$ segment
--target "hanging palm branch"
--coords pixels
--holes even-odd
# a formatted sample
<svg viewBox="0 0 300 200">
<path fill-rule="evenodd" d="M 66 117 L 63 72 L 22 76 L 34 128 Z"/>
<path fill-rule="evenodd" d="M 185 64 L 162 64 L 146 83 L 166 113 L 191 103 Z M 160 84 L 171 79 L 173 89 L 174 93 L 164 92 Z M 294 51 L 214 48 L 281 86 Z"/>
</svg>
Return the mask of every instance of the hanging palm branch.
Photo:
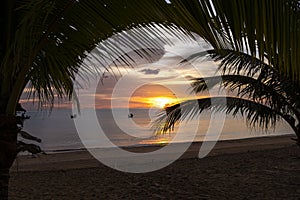
<svg viewBox="0 0 300 200">
<path fill-rule="evenodd" d="M 171 0 L 171 5 L 174 7 L 174 11 L 170 13 L 170 20 L 174 21 L 181 26 L 187 29 L 197 33 L 210 43 L 214 49 L 231 49 L 240 52 L 244 52 L 262 61 L 267 61 L 267 63 L 292 79 L 296 81 L 300 81 L 300 70 L 299 66 L 300 62 L 299 52 L 300 42 L 300 22 L 299 24 L 300 10 L 299 1 L 295 0 L 280 0 L 276 1 L 272 0 L 232 0 L 228 1 L 220 0 L 196 0 L 184 1 Z M 177 18 L 176 13 L 180 13 Z"/>
<path fill-rule="evenodd" d="M 67 0 L 45 1 L 41 0 L 29 1 L 4 1 L 2 8 L 7 9 L 4 13 L 10 12 L 7 16 L 7 23 L 12 22 L 7 26 L 3 26 L 4 37 L 1 44 L 1 48 L 0 57 L 1 61 L 0 70 L 0 76 L 4 77 L 1 82 L 1 94 L 11 93 L 10 97 L 4 102 L 0 106 L 1 113 L 14 113 L 15 105 L 18 100 L 23 89 L 29 81 L 39 99 L 53 103 L 53 99 L 56 94 L 59 97 L 70 96 L 72 92 L 72 82 L 79 67 L 84 67 L 82 61 L 88 54 L 92 50 L 102 41 L 116 33 L 136 27 L 144 27 L 143 32 L 148 32 L 149 36 L 145 34 L 128 35 L 124 34 L 118 38 L 118 43 L 108 42 L 102 44 L 102 51 L 99 51 L 97 57 L 107 57 L 112 53 L 123 55 L 125 54 L 119 49 L 119 44 L 142 46 L 143 42 L 152 43 L 154 47 L 157 42 L 150 37 L 152 30 L 156 26 L 153 19 L 148 18 L 145 13 L 138 11 L 149 7 L 148 15 L 158 16 L 161 11 L 157 8 L 158 2 L 131 3 L 127 1 L 122 2 L 102 0 L 103 1 L 85 1 Z M 147 57 L 151 57 L 142 51 L 142 56 Z M 165 20 L 157 18 L 157 22 L 162 22 Z M 132 63 L 129 57 L 123 59 Z M 168 39 L 161 39 L 165 44 Z M 105 70 L 105 66 L 101 66 L 101 70 Z"/>
<path fill-rule="evenodd" d="M 299 99 L 300 95 L 298 88 L 300 87 L 299 83 L 286 76 L 285 76 L 273 67 L 263 62 L 258 59 L 248 55 L 246 53 L 242 53 L 232 50 L 223 49 L 217 52 L 213 50 L 207 52 L 215 62 L 220 61 L 219 70 L 222 76 L 223 84 L 226 87 L 231 90 L 238 90 L 239 95 L 244 96 L 246 95 L 254 97 L 253 95 L 257 96 L 260 92 L 264 92 L 260 95 L 267 95 L 263 99 L 269 101 L 269 106 L 272 106 L 272 101 L 266 97 L 275 97 L 285 99 L 292 106 L 299 107 L 300 103 Z M 212 77 L 210 78 L 205 78 L 195 79 L 193 86 L 195 92 L 201 92 L 205 89 L 206 85 L 214 86 L 218 84 L 217 77 Z M 187 61 L 193 61 L 188 58 Z M 195 54 L 192 58 L 196 58 Z M 220 51 L 222 54 L 218 54 Z"/>
<path fill-rule="evenodd" d="M 169 108 L 166 108 L 173 111 L 168 113 L 161 113 L 156 122 L 156 131 L 164 133 L 172 128 L 177 123 L 185 119 L 190 120 L 200 115 L 205 110 L 210 110 L 213 112 L 223 112 L 235 116 L 239 114 L 244 117 L 247 123 L 251 127 L 259 127 L 265 130 L 275 126 L 277 121 L 280 119 L 287 121 L 299 139 L 300 137 L 300 125 L 295 123 L 300 121 L 299 92 L 297 82 L 293 81 L 287 77 L 280 74 L 279 71 L 251 56 L 244 53 L 235 52 L 232 50 L 223 50 L 221 51 L 209 51 L 211 57 L 217 61 L 221 61 L 219 69 L 222 74 L 221 76 L 199 78 L 193 79 L 192 86 L 192 92 L 198 94 L 214 87 L 218 86 L 232 92 L 233 97 L 212 97 L 186 101 Z M 215 52 L 224 52 L 220 56 Z M 196 59 L 195 54 L 191 58 Z"/>
<path fill-rule="evenodd" d="M 27 85 L 31 87 L 31 95 L 35 95 L 42 103 L 54 104 L 54 97 L 61 98 L 65 97 L 70 98 L 73 91 L 73 81 L 80 68 L 89 73 L 89 69 L 83 61 L 97 46 L 100 50 L 96 53 L 98 58 L 109 58 L 114 54 L 122 55 L 118 58 L 125 63 L 133 63 L 132 59 L 119 46 L 126 44 L 128 48 L 139 49 L 138 55 L 150 59 L 157 51 L 143 49 L 146 43 L 153 47 L 159 46 L 160 51 L 166 43 L 170 42 L 165 34 L 183 37 L 177 32 L 185 32 L 171 23 L 166 21 L 164 12 L 171 8 L 165 1 L 161 0 L 139 2 L 135 0 L 124 1 L 110 0 L 56 0 L 51 1 L 43 0 L 2 0 L 0 4 L 1 13 L 0 62 L 0 172 L 0 199 L 8 199 L 8 172 L 18 152 L 26 150 L 33 152 L 40 152 L 38 146 L 31 144 L 27 145 L 21 141 L 17 141 L 17 134 L 30 138 L 26 133 L 20 131 L 16 114 L 16 108 L 23 90 Z M 104 64 L 98 67 L 99 76 L 106 69 Z M 122 35 L 112 40 L 106 40 L 116 34 Z M 135 32 L 129 35 L 126 31 Z M 161 31 L 168 25 L 165 32 Z M 154 36 L 160 39 L 155 41 Z"/>
<path fill-rule="evenodd" d="M 191 100 L 185 101 L 177 105 L 173 105 L 179 107 L 170 112 L 166 116 L 164 112 L 157 118 L 156 125 L 156 133 L 163 133 L 168 131 L 173 128 L 174 124 L 181 121 L 186 120 L 190 120 L 200 116 L 201 113 L 205 110 L 210 110 L 213 112 L 224 112 L 227 114 L 231 114 L 234 116 L 241 114 L 247 121 L 249 126 L 259 126 L 267 129 L 275 125 L 278 120 L 280 113 L 268 107 L 250 100 L 240 98 L 232 97 L 213 97 L 209 98 L 200 98 L 195 100 Z"/>
</svg>

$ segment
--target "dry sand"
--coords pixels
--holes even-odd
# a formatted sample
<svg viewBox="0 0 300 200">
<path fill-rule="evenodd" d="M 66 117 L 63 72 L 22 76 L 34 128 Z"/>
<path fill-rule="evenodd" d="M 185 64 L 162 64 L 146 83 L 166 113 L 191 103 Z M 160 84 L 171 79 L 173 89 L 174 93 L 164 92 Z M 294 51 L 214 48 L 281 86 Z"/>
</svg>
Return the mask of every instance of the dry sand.
<svg viewBox="0 0 300 200">
<path fill-rule="evenodd" d="M 300 199 L 300 148 L 291 140 L 291 136 L 277 136 L 218 142 L 213 151 L 205 158 L 201 159 L 197 158 L 198 153 L 201 143 L 194 143 L 179 160 L 164 168 L 150 173 L 135 174 L 120 172 L 105 166 L 96 160 L 86 151 L 71 152 L 42 155 L 35 159 L 30 156 L 20 156 L 14 166 L 11 172 L 10 189 L 9 194 L 11 199 L 56 199 L 60 200 L 69 199 L 167 199 Z M 154 151 L 160 147 L 145 147 L 127 148 L 127 150 L 137 152 L 145 152 Z"/>
</svg>

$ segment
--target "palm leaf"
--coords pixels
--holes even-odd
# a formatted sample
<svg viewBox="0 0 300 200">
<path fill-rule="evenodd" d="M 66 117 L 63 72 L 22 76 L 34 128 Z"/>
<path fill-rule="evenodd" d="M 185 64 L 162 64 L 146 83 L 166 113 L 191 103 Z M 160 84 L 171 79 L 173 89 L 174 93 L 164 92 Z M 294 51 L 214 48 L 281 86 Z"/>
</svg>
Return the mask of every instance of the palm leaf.
<svg viewBox="0 0 300 200">
<path fill-rule="evenodd" d="M 290 76 L 292 80 L 299 81 L 300 77 L 299 62 L 300 64 L 299 51 L 300 41 L 299 37 L 300 31 L 300 24 L 298 21 L 300 14 L 297 0 L 281 0 L 277 1 L 271 0 L 232 0 L 228 1 L 220 0 L 205 0 L 175 1 L 171 1 L 177 13 L 183 13 L 187 16 L 189 20 L 185 20 L 185 18 L 179 15 L 179 19 L 170 12 L 170 19 L 188 30 L 195 32 L 204 37 L 207 41 L 211 43 L 214 49 L 232 49 L 240 52 L 244 52 L 263 61 L 267 60 L 268 64 L 275 68 L 285 75 Z"/>
<path fill-rule="evenodd" d="M 118 57 L 124 62 L 133 63 L 132 59 L 127 56 L 120 46 L 120 44 L 130 47 L 144 47 L 145 43 L 162 48 L 164 44 L 170 43 L 162 29 L 164 26 L 156 25 L 162 23 L 167 24 L 164 15 L 164 11 L 170 7 L 167 3 L 158 1 L 149 1 L 141 3 L 134 1 L 118 1 L 102 0 L 98 1 L 88 0 L 84 1 L 68 0 L 59 0 L 51 1 L 37 0 L 33 1 L 23 0 L 18 1 L 4 2 L 4 8 L 7 8 L 6 4 L 10 4 L 11 9 L 5 22 L 10 23 L 10 26 L 3 26 L 8 33 L 0 45 L 1 53 L 0 77 L 4 77 L 1 80 L 1 96 L 6 96 L 10 93 L 9 97 L 4 99 L 0 106 L 1 112 L 14 113 L 15 106 L 26 84 L 30 81 L 38 98 L 45 102 L 53 103 L 54 96 L 58 95 L 59 97 L 70 96 L 73 90 L 72 82 L 80 66 L 84 67 L 82 62 L 97 45 L 102 44 L 98 47 L 103 50 L 98 52 L 97 57 L 108 58 L 116 54 L 125 56 Z M 177 34 L 182 30 L 169 23 L 168 29 L 165 28 L 169 35 L 172 34 L 179 38 L 183 38 L 183 34 Z M 114 41 L 100 42 L 117 33 L 125 33 Z M 150 59 L 154 52 L 149 53 L 148 51 L 140 50 L 139 55 Z M 123 31 L 136 27 L 135 34 L 127 34 Z M 106 65 L 104 64 L 98 68 L 101 68 L 99 75 L 105 70 Z M 152 37 L 156 35 L 159 41 Z"/>
<path fill-rule="evenodd" d="M 242 75 L 255 78 L 256 79 L 263 84 L 271 88 L 278 93 L 284 96 L 283 97 L 287 99 L 292 106 L 299 107 L 300 103 L 299 83 L 297 81 L 293 81 L 291 77 L 281 73 L 273 67 L 245 53 L 241 53 L 233 50 L 221 50 L 222 53 L 214 51 L 209 52 L 212 57 L 215 61 L 221 61 L 219 69 L 222 74 L 229 74 Z"/>
<path fill-rule="evenodd" d="M 222 75 L 219 80 L 224 80 L 222 84 L 233 90 L 237 89 L 240 96 L 249 95 L 256 95 L 260 96 L 264 94 L 268 97 L 274 93 L 276 98 L 280 93 L 281 97 L 286 100 L 293 107 L 299 107 L 300 103 L 299 85 L 296 81 L 292 81 L 291 77 L 281 74 L 273 67 L 248 54 L 228 49 L 217 50 L 219 51 L 211 50 L 208 51 L 209 56 L 216 62 L 220 62 L 219 69 Z M 206 89 L 206 82 L 208 85 L 215 86 L 219 82 L 218 79 L 213 77 L 209 78 L 205 78 L 205 81 L 201 79 L 195 79 L 194 91 L 199 92 Z M 198 58 L 199 54 L 197 53 L 187 58 L 188 62 Z M 269 101 L 269 105 L 271 105 L 273 101 Z M 250 85 L 246 86 L 248 81 Z M 266 92 L 270 93 L 267 96 Z M 246 87 L 243 90 L 242 87 Z"/>
<path fill-rule="evenodd" d="M 189 100 L 173 106 L 173 111 L 167 114 L 163 112 L 159 115 L 154 123 L 153 127 L 157 133 L 164 133 L 172 129 L 176 123 L 185 120 L 190 120 L 194 118 L 199 116 L 204 110 L 210 110 L 213 112 L 224 112 L 227 114 L 231 114 L 236 117 L 239 114 L 244 118 L 249 126 L 252 127 L 258 126 L 264 130 L 268 130 L 270 127 L 274 127 L 280 116 L 284 117 L 280 112 L 276 111 L 269 107 L 252 101 L 250 100 L 233 97 L 212 97 L 210 98 L 202 98 L 194 100 Z"/>
<path fill-rule="evenodd" d="M 237 97 L 249 99 L 257 103 L 263 104 L 282 113 L 288 114 L 298 114 L 298 110 L 294 109 L 295 103 L 285 96 L 286 92 L 281 90 L 283 88 L 275 88 L 270 84 L 261 82 L 261 81 L 254 78 L 240 75 L 225 75 L 221 76 L 208 77 L 195 79 L 192 85 L 193 91 L 196 93 L 200 93 L 212 88 L 217 85 L 218 86 L 223 87 L 228 90 L 233 92 Z M 294 111 L 294 113 L 289 112 Z"/>
</svg>

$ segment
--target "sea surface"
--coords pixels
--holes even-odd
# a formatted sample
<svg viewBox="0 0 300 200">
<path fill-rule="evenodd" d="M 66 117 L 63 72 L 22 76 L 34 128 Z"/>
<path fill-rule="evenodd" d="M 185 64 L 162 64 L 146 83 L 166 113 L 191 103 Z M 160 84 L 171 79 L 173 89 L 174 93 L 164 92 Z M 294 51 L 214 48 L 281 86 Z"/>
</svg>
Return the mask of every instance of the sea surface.
<svg viewBox="0 0 300 200">
<path fill-rule="evenodd" d="M 153 132 L 151 120 L 153 120 L 159 110 L 139 109 L 115 109 L 112 114 L 112 109 L 98 109 L 96 111 L 99 124 L 102 130 L 99 130 L 99 134 L 104 134 L 113 143 L 104 147 L 119 146 L 136 146 L 153 145 L 172 142 L 170 143 L 210 140 L 215 139 L 221 126 L 221 130 L 219 140 L 239 139 L 244 138 L 289 134 L 293 133 L 287 124 L 283 122 L 278 124 L 275 128 L 265 132 L 258 128 L 257 130 L 247 128 L 246 123 L 241 117 L 235 118 L 231 116 L 226 117 L 224 125 L 218 114 L 212 116 L 210 113 L 203 113 L 200 118 L 195 118 L 177 125 L 174 130 L 169 133 L 161 135 L 157 135 Z M 50 113 L 39 111 L 28 111 L 27 113 L 31 118 L 24 123 L 24 130 L 42 139 L 41 148 L 48 152 L 54 151 L 75 150 L 85 148 L 84 143 L 97 143 L 93 137 L 84 138 L 84 134 L 89 132 L 89 126 L 78 134 L 76 127 L 75 122 L 80 116 L 74 116 L 72 109 L 55 109 Z M 133 114 L 132 118 L 128 117 L 129 112 Z"/>
</svg>

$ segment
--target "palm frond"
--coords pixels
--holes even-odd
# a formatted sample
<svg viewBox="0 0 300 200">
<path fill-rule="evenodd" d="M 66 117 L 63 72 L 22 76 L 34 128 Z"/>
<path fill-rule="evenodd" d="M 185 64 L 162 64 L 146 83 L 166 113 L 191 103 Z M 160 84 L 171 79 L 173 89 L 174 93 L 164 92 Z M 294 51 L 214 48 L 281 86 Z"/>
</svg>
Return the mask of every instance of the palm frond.
<svg viewBox="0 0 300 200">
<path fill-rule="evenodd" d="M 264 83 L 257 79 L 251 77 L 239 75 L 224 75 L 220 76 L 209 77 L 194 79 L 192 86 L 193 92 L 200 93 L 212 88 L 217 85 L 217 86 L 222 87 L 234 93 L 237 97 L 242 98 L 248 99 L 261 104 L 265 105 L 282 113 L 289 114 L 297 114 L 297 110 L 294 109 L 295 103 L 290 100 L 286 95 L 286 91 L 282 91 L 282 87 L 278 88 L 272 86 L 272 84 Z M 293 94 L 289 94 L 290 97 Z"/>
<path fill-rule="evenodd" d="M 254 102 L 250 100 L 233 97 L 212 97 L 210 98 L 201 98 L 194 100 L 189 100 L 173 106 L 173 110 L 167 114 L 163 112 L 159 115 L 154 123 L 153 127 L 156 133 L 164 133 L 172 129 L 176 123 L 178 123 L 184 120 L 190 120 L 194 118 L 199 116 L 205 110 L 210 110 L 213 112 L 224 112 L 227 114 L 231 114 L 236 117 L 239 114 L 244 118 L 249 126 L 252 127 L 258 126 L 264 130 L 268 129 L 275 126 L 276 122 L 280 119 L 280 116 L 284 117 L 281 113 L 267 106 Z"/>
<path fill-rule="evenodd" d="M 300 81 L 300 73 L 299 66 L 300 60 L 299 56 L 300 36 L 300 24 L 298 21 L 300 15 L 299 8 L 299 2 L 296 0 L 282 0 L 277 1 L 271 0 L 232 0 L 228 1 L 220 0 L 205 0 L 175 1 L 171 1 L 177 13 L 185 13 L 189 20 L 179 19 L 172 15 L 169 17 L 182 26 L 197 33 L 205 38 L 216 49 L 232 49 L 240 52 L 244 52 L 263 61 L 267 59 L 269 64 L 274 67 L 282 73 L 289 76 L 296 81 Z"/>
<path fill-rule="evenodd" d="M 300 86 L 297 81 L 293 81 L 291 77 L 285 74 L 281 73 L 275 68 L 269 65 L 250 55 L 232 50 L 221 50 L 221 55 L 219 50 L 218 52 L 212 51 L 209 52 L 212 57 L 215 61 L 221 61 L 219 69 L 223 74 L 229 74 L 242 75 L 254 78 L 271 88 L 278 93 L 282 94 L 285 98 L 289 99 L 290 103 L 298 107 L 300 104 L 299 98 L 300 98 L 299 88 Z"/>
<path fill-rule="evenodd" d="M 260 96 L 266 92 L 270 95 L 274 92 L 275 98 L 277 93 L 281 95 L 291 106 L 299 107 L 300 103 L 300 94 L 298 88 L 300 87 L 298 82 L 294 81 L 289 77 L 281 73 L 273 67 L 248 54 L 229 49 L 223 49 L 218 51 L 214 50 L 209 50 L 208 53 L 212 59 L 216 62 L 220 61 L 219 70 L 223 75 L 219 78 L 219 80 L 224 80 L 223 84 L 227 87 L 230 81 L 232 80 L 228 88 L 233 89 L 238 89 L 239 95 L 243 96 L 249 94 L 256 95 Z M 194 91 L 198 92 L 202 91 L 206 89 L 206 85 L 204 81 L 200 79 L 196 79 L 194 87 Z M 206 83 L 210 85 L 215 86 L 218 82 L 218 79 L 212 78 L 205 78 Z M 197 52 L 195 55 L 191 55 L 187 60 L 192 59 L 196 59 L 198 55 Z M 248 81 L 250 85 L 246 86 Z M 261 90 L 258 86 L 262 87 Z M 243 89 L 242 87 L 247 87 Z M 270 101 L 270 106 L 272 101 Z"/>
<path fill-rule="evenodd" d="M 132 59 L 126 55 L 120 46 L 125 45 L 136 48 L 147 46 L 163 48 L 164 44 L 171 43 L 166 34 L 175 36 L 179 38 L 188 38 L 183 33 L 188 33 L 166 21 L 164 12 L 171 7 L 164 1 L 147 1 L 142 3 L 134 0 L 128 1 L 102 0 L 98 1 L 88 0 L 84 1 L 68 0 L 60 0 L 50 1 L 38 0 L 34 1 L 24 0 L 19 1 L 13 1 L 11 5 L 14 11 L 10 13 L 12 20 L 6 22 L 12 26 L 6 26 L 7 30 L 2 30 L 11 34 L 2 40 L 1 47 L 1 54 L 0 77 L 3 78 L 1 82 L 1 95 L 5 95 L 9 92 L 12 92 L 0 108 L 2 110 L 6 107 L 6 112 L 13 113 L 15 105 L 28 81 L 31 80 L 31 85 L 34 87 L 38 97 L 42 100 L 52 103 L 54 95 L 63 96 L 70 96 L 73 88 L 71 83 L 75 75 L 78 71 L 79 67 L 84 67 L 82 61 L 97 45 L 103 50 L 98 52 L 97 57 L 108 58 L 112 55 L 121 55 L 122 62 L 133 63 Z M 141 49 L 139 55 L 150 59 L 155 51 L 149 52 Z M 116 33 L 123 33 L 120 37 L 103 42 L 105 40 Z M 131 30 L 136 27 L 132 34 L 125 33 L 126 30 Z M 103 72 L 105 69 L 106 65 L 99 66 Z"/>
</svg>

